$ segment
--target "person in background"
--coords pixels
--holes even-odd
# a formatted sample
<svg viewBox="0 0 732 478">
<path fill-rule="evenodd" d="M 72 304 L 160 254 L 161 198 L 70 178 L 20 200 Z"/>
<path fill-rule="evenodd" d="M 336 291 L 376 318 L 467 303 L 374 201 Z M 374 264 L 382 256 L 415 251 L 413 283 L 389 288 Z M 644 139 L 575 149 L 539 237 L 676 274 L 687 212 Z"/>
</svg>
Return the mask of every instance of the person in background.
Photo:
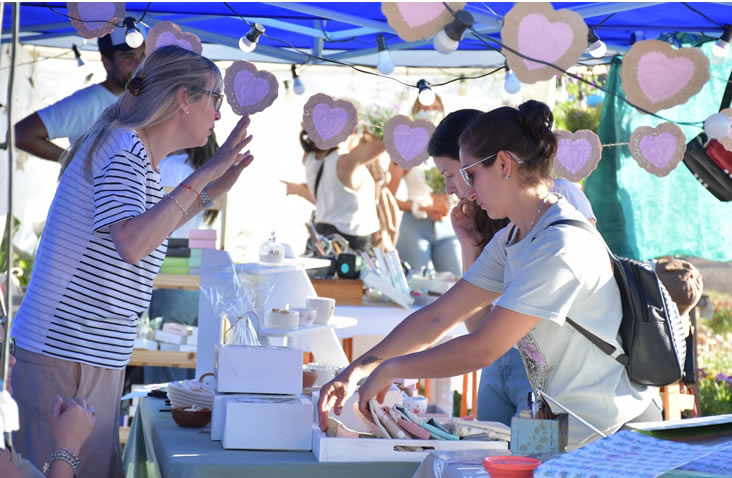
<svg viewBox="0 0 732 478">
<path fill-rule="evenodd" d="M 50 409 L 50 416 L 47 410 L 44 416 L 49 422 L 51 435 L 54 445 L 54 452 L 47 457 L 48 468 L 45 475 L 40 470 L 19 454 L 18 455 L 6 440 L 4 449 L 0 449 L 0 475 L 4 478 L 74 478 L 76 470 L 71 456 L 78 456 L 81 448 L 89 436 L 94 426 L 95 420 L 95 410 L 82 398 L 64 400 L 58 395 L 53 402 L 45 404 L 45 408 Z M 16 363 L 15 354 L 15 343 L 12 339 L 9 343 L 10 349 L 6 380 L 6 390 L 12 394 L 12 385 L 11 381 L 12 369 Z M 4 327 L 0 324 L 0 370 L 3 364 L 5 331 Z"/>
<path fill-rule="evenodd" d="M 460 134 L 460 174 L 467 185 L 467 198 L 476 202 L 493 219 L 508 217 L 512 223 L 494 236 L 461 280 L 434 302 L 405 318 L 388 336 L 321 388 L 318 408 L 320 427 L 325 430 L 330 409 L 339 415 L 345 399 L 359 389 L 359 409 L 368 417 L 368 401 L 375 397 L 382 399 L 394 378 L 451 377 L 490 365 L 517 343 L 533 389 L 542 391 L 608 435 L 631 421 L 661 420 L 661 409 L 652 401 L 657 391 L 631 382 L 623 365 L 607 355 L 564 321 L 567 316 L 609 343 L 619 347 L 617 333 L 622 316 L 621 300 L 604 243 L 581 228 L 561 225 L 548 226 L 561 219 L 587 220 L 561 196 L 551 192 L 551 166 L 557 147 L 551 110 L 541 102 L 530 100 L 516 108 L 502 107 L 480 115 Z M 569 416 L 568 447 L 572 449 L 599 438 L 593 431 Z M 449 330 L 476 314 L 485 317 L 477 330 L 433 347 Z M 550 402 L 542 407 L 542 413 L 550 417 L 563 411 Z M 486 316 L 487 306 L 494 304 Z"/>
<path fill-rule="evenodd" d="M 365 133 L 357 137 L 353 136 L 336 148 L 320 150 L 308 136 L 306 131 L 302 130 L 300 134 L 300 143 L 303 149 L 303 161 L 306 171 L 306 183 L 300 184 L 282 181 L 286 186 L 286 194 L 301 196 L 315 205 L 315 229 L 320 234 L 326 236 L 336 233 L 344 237 L 354 251 L 370 251 L 372 245 L 371 237 L 380 227 L 375 204 L 376 184 L 365 164 L 376 159 L 385 149 L 384 143 L 372 134 Z"/>
<path fill-rule="evenodd" d="M 43 406 L 56 395 L 82 397 L 96 409 L 96 422 L 91 437 L 80 450 L 80 477 L 122 478 L 119 436 L 119 406 L 125 368 L 131 357 L 139 315 L 149 307 L 152 285 L 165 255 L 167 237 L 212 201 L 229 190 L 253 159 L 249 152 L 239 153 L 252 139 L 247 135 L 248 115 L 241 118 L 215 156 L 172 191 L 164 195 L 158 171 L 160 160 L 176 150 L 205 145 L 213 130 L 223 100 L 221 72 L 210 59 L 176 46 L 157 48 L 140 66 L 123 94 L 65 154 L 62 171 L 35 260 L 32 278 L 13 324 L 12 335 L 17 340 L 15 393 L 20 410 L 20 429 L 13 438 L 18 450 L 38 467 L 54 448 Z"/>
<path fill-rule="evenodd" d="M 397 191 L 402 180 L 406 187 L 406 200 L 397 199 L 397 205 L 403 213 L 399 229 L 399 235 L 396 247 L 402 260 L 408 263 L 413 270 L 419 271 L 428 266 L 431 262 L 436 272 L 450 272 L 458 278 L 461 274 L 461 260 L 458 241 L 449 223 L 448 216 L 450 209 L 446 194 L 433 191 L 426 179 L 426 172 L 435 165 L 429 158 L 426 162 L 406 170 L 392 161 L 389 167 L 390 179 L 388 187 L 395 196 L 399 195 Z M 431 106 L 424 106 L 416 100 L 412 109 L 412 118 L 423 119 L 437 125 L 444 115 L 444 107 L 441 99 L 438 95 Z"/>
<path fill-rule="evenodd" d="M 19 149 L 43 159 L 58 162 L 64 150 L 56 145 L 50 140 L 65 137 L 72 143 L 88 130 L 105 109 L 116 101 L 144 57 L 145 45 L 135 48 L 129 47 L 125 40 L 125 29 L 117 28 L 111 33 L 98 39 L 98 46 L 103 65 L 107 73 L 106 79 L 101 83 L 92 85 L 77 91 L 71 95 L 26 117 L 15 125 L 16 145 Z"/>
<path fill-rule="evenodd" d="M 467 197 L 467 185 L 460 176 L 459 147 L 457 138 L 481 112 L 474 109 L 465 109 L 451 113 L 438 125 L 429 142 L 428 150 L 446 181 L 446 192 L 458 196 L 458 205 L 452 210 L 451 221 L 461 247 L 463 272 L 467 272 L 494 235 L 509 223 L 508 218 L 493 220 L 472 200 Z M 518 348 L 512 347 L 509 351 L 490 365 L 481 370 L 477 401 L 477 419 L 484 421 L 496 421 L 510 426 L 511 418 L 527 407 L 527 396 L 532 390 Z M 588 200 L 575 184 L 564 179 L 554 179 L 551 190 L 561 194 L 590 221 L 594 223 L 595 218 Z M 475 315 L 465 322 L 466 328 L 471 333 L 479 329 L 484 316 Z"/>
</svg>

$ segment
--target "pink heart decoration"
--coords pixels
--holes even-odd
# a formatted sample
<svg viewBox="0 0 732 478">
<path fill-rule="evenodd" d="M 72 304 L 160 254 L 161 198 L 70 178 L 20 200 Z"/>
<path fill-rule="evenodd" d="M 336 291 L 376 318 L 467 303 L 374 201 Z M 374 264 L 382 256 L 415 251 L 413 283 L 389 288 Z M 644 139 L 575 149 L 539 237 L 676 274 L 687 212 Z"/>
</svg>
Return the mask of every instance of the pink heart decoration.
<svg viewBox="0 0 732 478">
<path fill-rule="evenodd" d="M 517 2 L 504 18 L 504 23 L 501 33 L 503 44 L 519 51 L 522 55 L 554 64 L 566 70 L 575 64 L 587 47 L 588 28 L 580 14 L 567 9 L 555 10 L 549 2 Z M 506 58 L 508 65 L 520 81 L 529 84 L 554 78 L 558 70 L 535 61 L 527 60 L 505 48 L 501 51 Z"/>
<path fill-rule="evenodd" d="M 722 138 L 718 140 L 727 151 L 732 151 L 732 128 L 727 136 Z M 727 115 L 732 122 L 732 108 L 728 108 L 723 110 L 720 112 Z"/>
<path fill-rule="evenodd" d="M 170 21 L 162 21 L 155 24 L 149 31 L 145 42 L 146 48 L 146 55 L 149 55 L 156 49 L 164 46 L 173 45 L 192 51 L 198 54 L 202 54 L 202 45 L 199 37 L 194 34 L 183 32 L 178 25 Z"/>
<path fill-rule="evenodd" d="M 415 41 L 434 36 L 448 23 L 453 20 L 453 16 L 441 2 L 381 2 L 382 12 L 390 25 L 397 33 L 402 40 L 409 41 Z M 466 2 L 447 2 L 455 12 L 465 7 Z"/>
<path fill-rule="evenodd" d="M 122 23 L 125 12 L 125 2 L 67 2 L 68 13 L 72 24 L 79 34 L 85 38 L 97 38 L 108 34 L 115 30 L 117 24 Z"/>
<path fill-rule="evenodd" d="M 557 131 L 558 148 L 553 163 L 553 170 L 555 175 L 571 180 L 569 181 L 578 182 L 590 175 L 592 171 L 596 168 L 602 153 L 602 145 L 598 136 L 593 132 L 589 130 L 580 130 L 574 133 L 566 131 Z"/>
<path fill-rule="evenodd" d="M 431 122 L 424 120 L 417 120 L 413 121 L 404 115 L 397 115 L 389 120 L 384 127 L 384 141 L 387 151 L 394 162 L 404 169 L 409 169 L 424 162 L 429 156 L 427 149 L 430 138 L 436 128 Z"/>
<path fill-rule="evenodd" d="M 652 113 L 684 103 L 692 96 L 699 92 L 709 78 L 709 60 L 699 48 L 684 48 L 676 49 L 666 42 L 655 40 L 644 40 L 634 44 L 630 51 L 625 55 L 621 69 L 621 81 L 628 100 L 636 106 Z"/>
<path fill-rule="evenodd" d="M 305 130 L 318 148 L 325 150 L 335 147 L 350 136 L 353 132 L 358 120 L 355 106 L 347 100 L 336 100 L 325 94 L 319 93 L 312 96 L 304 106 L 303 125 Z"/>
<path fill-rule="evenodd" d="M 655 128 L 644 126 L 636 128 L 631 135 L 629 145 L 631 155 L 643 169 L 660 177 L 668 175 L 678 164 L 683 158 L 686 148 L 686 138 L 679 126 L 673 123 L 666 122 L 659 125 Z"/>
<path fill-rule="evenodd" d="M 257 70 L 256 66 L 249 62 L 240 60 L 233 63 L 226 71 L 224 79 L 224 89 L 227 100 L 235 113 L 240 115 L 261 112 L 272 104 L 278 95 L 279 84 L 275 76 L 271 72 Z"/>
<path fill-rule="evenodd" d="M 550 63 L 553 63 L 564 55 L 571 46 L 574 37 L 574 33 L 569 25 L 561 22 L 551 22 L 544 16 L 540 14 L 530 14 L 523 18 L 519 24 L 518 39 L 519 51 L 530 57 L 540 59 Z M 524 59 L 527 68 L 532 71 L 545 67 L 543 64 Z"/>
</svg>

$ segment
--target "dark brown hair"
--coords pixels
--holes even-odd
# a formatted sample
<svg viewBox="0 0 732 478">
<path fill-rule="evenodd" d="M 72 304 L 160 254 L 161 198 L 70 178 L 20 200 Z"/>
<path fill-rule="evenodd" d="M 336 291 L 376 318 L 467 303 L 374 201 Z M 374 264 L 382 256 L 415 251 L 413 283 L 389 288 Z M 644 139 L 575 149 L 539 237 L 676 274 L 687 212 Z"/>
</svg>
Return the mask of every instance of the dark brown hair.
<svg viewBox="0 0 732 478">
<path fill-rule="evenodd" d="M 303 150 L 307 153 L 315 153 L 324 152 L 329 154 L 337 149 L 337 147 L 331 148 L 327 150 L 323 150 L 317 147 L 313 141 L 309 137 L 308 133 L 304 129 L 300 131 L 299 139 L 300 143 Z"/>
<path fill-rule="evenodd" d="M 500 151 L 510 151 L 524 162 L 520 167 L 524 172 L 525 181 L 532 184 L 550 177 L 553 157 L 557 149 L 557 140 L 551 129 L 553 122 L 552 112 L 546 104 L 535 100 L 530 100 L 517 107 L 501 107 L 482 114 L 473 121 L 460 136 L 459 141 L 460 147 L 470 152 L 473 156 L 481 158 L 490 156 Z M 481 163 L 481 167 L 491 167 L 495 159 Z"/>
</svg>

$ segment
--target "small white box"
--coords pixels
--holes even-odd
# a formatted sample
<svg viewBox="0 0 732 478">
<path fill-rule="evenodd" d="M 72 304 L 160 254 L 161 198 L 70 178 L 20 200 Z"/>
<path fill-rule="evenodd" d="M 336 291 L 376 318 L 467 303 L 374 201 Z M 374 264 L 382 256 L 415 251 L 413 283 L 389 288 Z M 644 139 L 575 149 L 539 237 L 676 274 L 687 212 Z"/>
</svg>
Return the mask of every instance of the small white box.
<svg viewBox="0 0 732 478">
<path fill-rule="evenodd" d="M 216 392 L 231 393 L 244 393 L 298 395 L 302 393 L 302 350 L 286 347 L 234 345 L 219 345 L 215 349 L 215 358 L 214 365 L 217 388 Z"/>
<path fill-rule="evenodd" d="M 180 335 L 185 336 L 190 336 L 192 327 L 185 324 L 175 323 L 164 323 L 161 329 L 162 331 Z"/>
<path fill-rule="evenodd" d="M 198 336 L 197 334 L 193 334 L 191 335 L 186 337 L 186 339 L 185 344 L 188 345 L 197 346 L 197 342 Z"/>
<path fill-rule="evenodd" d="M 186 337 L 185 336 L 161 330 L 155 330 L 155 340 L 163 343 L 180 344 L 184 343 Z"/>
<path fill-rule="evenodd" d="M 137 349 L 158 350 L 158 342 L 149 339 L 143 338 L 136 338 L 134 342 L 134 348 Z"/>
<path fill-rule="evenodd" d="M 313 403 L 309 397 L 300 395 L 277 397 L 262 395 L 250 395 L 245 397 L 224 401 L 226 409 L 223 440 L 222 444 L 225 449 L 278 450 L 297 450 L 308 451 L 312 450 Z"/>
<path fill-rule="evenodd" d="M 180 351 L 180 345 L 170 343 L 160 342 L 159 345 L 159 350 L 162 351 Z"/>
<path fill-rule="evenodd" d="M 212 409 L 211 430 L 211 439 L 219 441 L 223 439 L 226 411 L 226 401 L 233 399 L 249 397 L 249 394 L 227 394 L 215 393 Z"/>
</svg>

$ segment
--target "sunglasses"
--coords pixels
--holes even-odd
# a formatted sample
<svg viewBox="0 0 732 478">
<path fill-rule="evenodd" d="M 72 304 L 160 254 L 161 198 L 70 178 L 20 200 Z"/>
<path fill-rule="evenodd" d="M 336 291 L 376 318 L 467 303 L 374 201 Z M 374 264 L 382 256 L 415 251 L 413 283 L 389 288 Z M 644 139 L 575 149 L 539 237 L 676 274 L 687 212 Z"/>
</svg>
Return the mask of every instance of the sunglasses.
<svg viewBox="0 0 732 478">
<path fill-rule="evenodd" d="M 10 355 L 15 356 L 16 352 L 16 341 L 15 337 L 12 337 L 9 342 L 9 351 Z M 3 355 L 3 347 L 4 343 L 0 341 L 0 359 Z"/>
<path fill-rule="evenodd" d="M 498 152 L 495 153 L 482 159 L 476 161 L 470 164 L 459 169 L 461 175 L 464 181 L 468 187 L 472 187 L 472 175 L 467 170 L 478 164 L 486 161 L 491 159 L 496 156 Z M 516 162 L 518 164 L 523 164 L 524 161 L 519 158 L 511 152 L 507 151 Z"/>
<path fill-rule="evenodd" d="M 216 111 L 219 111 L 221 106 L 223 102 L 224 96 L 222 93 L 214 92 L 212 91 L 199 88 L 198 90 L 203 93 L 208 95 L 213 98 L 214 102 L 214 106 Z"/>
</svg>

